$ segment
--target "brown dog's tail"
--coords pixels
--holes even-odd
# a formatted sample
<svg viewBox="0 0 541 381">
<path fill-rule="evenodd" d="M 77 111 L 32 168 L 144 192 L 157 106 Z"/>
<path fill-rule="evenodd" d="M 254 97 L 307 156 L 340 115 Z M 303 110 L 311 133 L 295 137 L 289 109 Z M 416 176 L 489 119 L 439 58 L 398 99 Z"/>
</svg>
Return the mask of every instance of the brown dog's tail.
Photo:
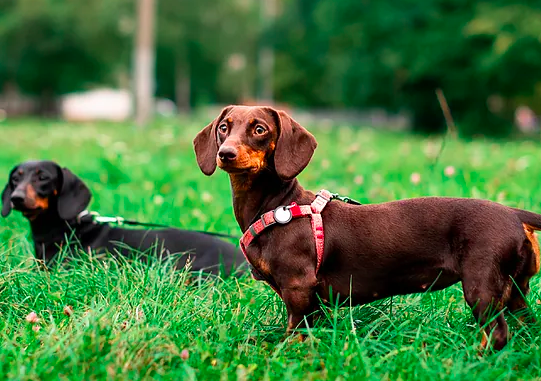
<svg viewBox="0 0 541 381">
<path fill-rule="evenodd" d="M 529 226 L 534 230 L 541 230 L 541 214 L 539 214 L 520 209 L 514 208 L 512 208 L 516 213 L 523 224 L 525 224 Z"/>
</svg>

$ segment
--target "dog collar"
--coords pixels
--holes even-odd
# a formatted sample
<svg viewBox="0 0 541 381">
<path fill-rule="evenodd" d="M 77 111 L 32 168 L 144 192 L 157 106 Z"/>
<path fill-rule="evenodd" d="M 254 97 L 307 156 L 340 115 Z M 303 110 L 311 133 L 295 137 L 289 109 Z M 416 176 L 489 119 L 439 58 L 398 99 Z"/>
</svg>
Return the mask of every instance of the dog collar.
<svg viewBox="0 0 541 381">
<path fill-rule="evenodd" d="M 323 222 L 321 213 L 329 201 L 336 197 L 335 195 L 324 189 L 318 192 L 313 202 L 309 205 L 298 205 L 294 202 L 287 206 L 281 206 L 272 211 L 267 212 L 261 215 L 260 219 L 251 225 L 242 236 L 240 240 L 240 247 L 248 263 L 254 268 L 247 255 L 246 249 L 254 239 L 258 237 L 266 229 L 274 225 L 285 225 L 295 218 L 309 216 L 311 219 L 312 230 L 315 241 L 317 257 L 316 266 L 316 275 L 322 263 L 324 251 L 324 235 Z"/>
</svg>

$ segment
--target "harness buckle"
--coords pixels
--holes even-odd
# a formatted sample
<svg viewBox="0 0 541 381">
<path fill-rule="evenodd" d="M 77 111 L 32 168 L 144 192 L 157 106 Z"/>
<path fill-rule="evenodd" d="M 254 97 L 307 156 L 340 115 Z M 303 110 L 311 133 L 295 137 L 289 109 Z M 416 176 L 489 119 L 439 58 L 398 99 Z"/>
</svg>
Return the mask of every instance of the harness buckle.
<svg viewBox="0 0 541 381">
<path fill-rule="evenodd" d="M 288 206 L 281 206 L 275 209 L 273 213 L 274 219 L 277 223 L 282 224 L 286 224 L 290 222 L 292 220 L 293 216 L 291 209 L 292 205 Z"/>
<path fill-rule="evenodd" d="M 85 210 L 81 212 L 76 216 L 76 222 L 79 224 L 81 224 L 81 220 L 88 215 L 90 215 L 90 212 L 87 210 Z"/>
<path fill-rule="evenodd" d="M 94 225 L 96 223 L 95 218 L 99 216 L 99 213 L 92 211 L 85 210 L 83 211 L 77 215 L 76 220 L 77 223 L 80 224 L 82 223 L 83 219 L 87 217 L 88 216 L 90 216 L 90 223 L 91 221 Z"/>
<path fill-rule="evenodd" d="M 327 202 L 331 201 L 334 197 L 333 198 L 334 194 L 330 193 L 331 197 L 332 198 L 326 198 L 328 197 L 324 196 L 324 192 L 325 191 L 321 190 L 316 193 L 316 198 L 319 197 L 323 199 Z"/>
</svg>

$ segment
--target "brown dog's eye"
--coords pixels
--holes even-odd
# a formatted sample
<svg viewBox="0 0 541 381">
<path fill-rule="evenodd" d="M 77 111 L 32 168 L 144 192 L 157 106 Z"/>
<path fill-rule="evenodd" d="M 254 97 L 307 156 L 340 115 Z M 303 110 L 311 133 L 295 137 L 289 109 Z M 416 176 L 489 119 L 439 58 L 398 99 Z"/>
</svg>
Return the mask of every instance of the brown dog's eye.
<svg viewBox="0 0 541 381">
<path fill-rule="evenodd" d="M 266 133 L 266 129 L 260 125 L 257 125 L 254 130 L 255 135 L 262 135 Z"/>
<path fill-rule="evenodd" d="M 226 124 L 221 124 L 218 128 L 219 132 L 224 133 L 226 133 L 228 129 Z"/>
</svg>

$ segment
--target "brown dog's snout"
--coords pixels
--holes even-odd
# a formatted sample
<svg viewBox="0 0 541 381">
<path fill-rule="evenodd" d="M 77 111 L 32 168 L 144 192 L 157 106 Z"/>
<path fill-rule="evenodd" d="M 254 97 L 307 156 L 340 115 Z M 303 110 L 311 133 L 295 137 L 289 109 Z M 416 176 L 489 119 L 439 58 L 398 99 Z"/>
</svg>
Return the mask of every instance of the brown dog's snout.
<svg viewBox="0 0 541 381">
<path fill-rule="evenodd" d="M 221 146 L 218 152 L 218 156 L 221 161 L 226 162 L 232 161 L 236 159 L 238 155 L 238 151 L 235 147 L 231 146 Z"/>
</svg>

